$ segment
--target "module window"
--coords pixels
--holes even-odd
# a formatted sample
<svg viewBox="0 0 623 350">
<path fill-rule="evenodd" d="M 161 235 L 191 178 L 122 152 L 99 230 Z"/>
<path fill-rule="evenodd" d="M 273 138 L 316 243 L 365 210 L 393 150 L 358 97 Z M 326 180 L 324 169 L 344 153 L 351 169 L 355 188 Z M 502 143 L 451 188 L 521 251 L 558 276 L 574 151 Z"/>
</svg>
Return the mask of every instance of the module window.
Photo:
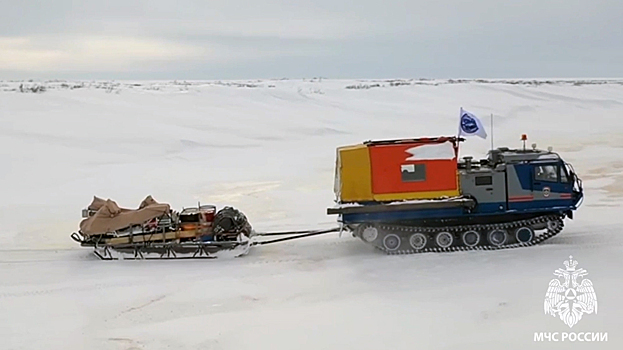
<svg viewBox="0 0 623 350">
<path fill-rule="evenodd" d="M 401 166 L 402 182 L 409 182 L 426 181 L 426 164 L 403 164 Z"/>
<path fill-rule="evenodd" d="M 492 185 L 492 176 L 476 176 L 475 179 L 475 185 L 478 186 L 485 186 Z"/>
</svg>

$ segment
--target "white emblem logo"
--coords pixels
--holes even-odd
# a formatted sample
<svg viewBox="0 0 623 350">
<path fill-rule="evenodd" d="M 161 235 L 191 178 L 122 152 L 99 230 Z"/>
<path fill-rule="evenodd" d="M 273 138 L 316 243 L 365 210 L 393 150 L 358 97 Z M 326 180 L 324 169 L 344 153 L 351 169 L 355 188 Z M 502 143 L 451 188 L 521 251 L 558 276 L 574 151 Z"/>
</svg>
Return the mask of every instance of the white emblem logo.
<svg viewBox="0 0 623 350">
<path fill-rule="evenodd" d="M 543 190 L 543 196 L 545 197 L 549 197 L 551 191 L 549 187 L 544 187 Z"/>
<path fill-rule="evenodd" d="M 597 302 L 596 295 L 592 282 L 588 279 L 582 278 L 589 273 L 584 269 L 576 269 L 578 262 L 573 260 L 571 255 L 568 261 L 564 261 L 565 269 L 559 268 L 553 273 L 560 278 L 551 279 L 546 295 L 544 303 L 544 309 L 545 313 L 559 318 L 571 328 L 578 323 L 584 313 L 588 314 L 597 313 Z M 578 278 L 583 279 L 578 283 Z M 561 276 L 563 279 L 562 284 L 561 282 Z"/>
</svg>

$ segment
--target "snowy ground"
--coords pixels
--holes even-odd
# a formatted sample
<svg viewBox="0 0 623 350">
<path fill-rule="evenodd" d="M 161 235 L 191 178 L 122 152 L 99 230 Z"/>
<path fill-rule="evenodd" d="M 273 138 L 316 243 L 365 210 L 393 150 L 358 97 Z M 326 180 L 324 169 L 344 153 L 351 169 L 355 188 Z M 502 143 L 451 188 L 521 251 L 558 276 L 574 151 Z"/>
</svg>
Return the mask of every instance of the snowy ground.
<svg viewBox="0 0 623 350">
<path fill-rule="evenodd" d="M 500 348 L 622 348 L 623 303 L 618 297 L 623 285 L 623 238 L 620 231 L 623 202 L 623 80 L 460 81 L 356 81 L 311 79 L 222 82 L 47 82 L 44 93 L 19 93 L 37 83 L 0 82 L 0 223 L 0 349 L 325 349 Z M 325 216 L 326 207 L 332 206 L 335 147 L 371 139 L 447 135 L 456 133 L 460 106 L 480 116 L 488 127 L 490 112 L 495 114 L 495 146 L 520 147 L 519 135 L 525 133 L 543 149 L 550 145 L 575 167 L 585 185 L 586 201 L 562 234 L 542 246 L 505 251 L 385 256 L 351 237 L 333 235 L 257 248 L 242 259 L 213 261 L 99 261 L 68 239 L 80 221 L 80 211 L 94 195 L 115 199 L 121 206 L 136 207 L 148 193 L 178 209 L 198 202 L 234 205 L 245 212 L 257 230 L 324 228 L 335 226 L 334 217 Z M 599 306 L 597 314 L 587 315 L 572 329 L 543 312 L 543 300 L 552 272 L 571 254 L 595 284 Z M 608 343 L 533 343 L 534 332 L 609 332 Z M 484 156 L 490 140 L 470 139 L 462 145 L 461 155 Z"/>
</svg>

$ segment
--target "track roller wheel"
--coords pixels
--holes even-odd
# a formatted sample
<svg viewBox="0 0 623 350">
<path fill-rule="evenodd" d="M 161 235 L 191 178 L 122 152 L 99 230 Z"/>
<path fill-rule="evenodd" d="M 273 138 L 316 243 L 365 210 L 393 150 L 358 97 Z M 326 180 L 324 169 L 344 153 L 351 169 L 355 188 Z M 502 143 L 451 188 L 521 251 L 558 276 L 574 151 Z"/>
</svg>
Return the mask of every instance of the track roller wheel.
<svg viewBox="0 0 623 350">
<path fill-rule="evenodd" d="M 401 243 L 401 238 L 397 235 L 392 233 L 387 235 L 383 238 L 383 247 L 389 251 L 394 251 L 398 249 L 400 247 Z"/>
<path fill-rule="evenodd" d="M 481 240 L 481 236 L 479 232 L 472 230 L 471 230 L 464 232 L 462 235 L 462 240 L 463 244 L 467 246 L 472 247 L 476 246 L 480 241 Z"/>
<path fill-rule="evenodd" d="M 412 248 L 416 250 L 420 250 L 424 248 L 427 245 L 428 239 L 426 235 L 422 233 L 413 233 L 409 238 L 409 243 Z"/>
<path fill-rule="evenodd" d="M 500 246 L 506 243 L 508 236 L 506 230 L 500 229 L 494 229 L 489 232 L 487 237 L 489 242 L 489 243 L 495 246 Z"/>
<path fill-rule="evenodd" d="M 515 237 L 518 243 L 525 243 L 531 241 L 534 237 L 534 230 L 528 226 L 524 226 L 517 229 L 516 229 L 515 233 Z"/>
<path fill-rule="evenodd" d="M 547 230 L 552 233 L 557 233 L 561 231 L 563 227 L 563 221 L 559 218 L 555 218 L 557 219 L 554 219 L 547 221 Z"/>
<path fill-rule="evenodd" d="M 356 229 L 356 235 L 361 238 L 364 242 L 371 243 L 377 239 L 379 235 L 379 230 L 375 225 L 371 224 L 360 224 Z"/>
<path fill-rule="evenodd" d="M 435 238 L 435 242 L 438 246 L 442 248 L 446 248 L 450 247 L 453 243 L 454 241 L 454 237 L 451 233 L 443 231 L 438 233 Z"/>
</svg>

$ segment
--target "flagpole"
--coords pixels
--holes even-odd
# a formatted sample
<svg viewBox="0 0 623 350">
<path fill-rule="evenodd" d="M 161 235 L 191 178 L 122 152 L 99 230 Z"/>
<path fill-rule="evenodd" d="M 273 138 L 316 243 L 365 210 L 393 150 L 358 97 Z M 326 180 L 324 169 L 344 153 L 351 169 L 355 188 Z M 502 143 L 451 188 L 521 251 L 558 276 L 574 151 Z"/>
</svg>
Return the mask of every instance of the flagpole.
<svg viewBox="0 0 623 350">
<path fill-rule="evenodd" d="M 492 152 L 494 148 L 494 144 L 493 129 L 493 113 L 491 113 L 491 148 Z"/>
<path fill-rule="evenodd" d="M 459 124 L 457 132 L 457 140 L 460 137 L 461 133 L 461 126 L 460 122 L 463 112 L 463 111 L 462 107 L 460 107 Z"/>
<path fill-rule="evenodd" d="M 460 148 L 460 143 L 461 127 L 460 120 L 463 113 L 463 109 L 461 105 L 460 109 L 459 124 L 459 126 L 457 132 L 456 146 L 456 150 L 455 150 L 457 158 L 458 159 Z"/>
</svg>

